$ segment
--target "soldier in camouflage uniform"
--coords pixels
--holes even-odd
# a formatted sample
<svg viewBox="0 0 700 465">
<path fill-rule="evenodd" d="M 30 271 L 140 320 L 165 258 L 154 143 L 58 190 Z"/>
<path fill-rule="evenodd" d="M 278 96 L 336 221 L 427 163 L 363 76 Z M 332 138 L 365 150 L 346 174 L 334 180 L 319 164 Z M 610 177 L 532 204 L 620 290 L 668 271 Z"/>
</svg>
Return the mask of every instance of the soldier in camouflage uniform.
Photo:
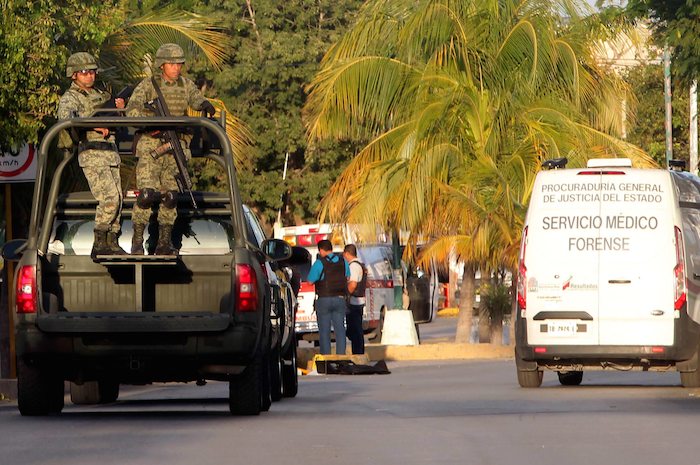
<svg viewBox="0 0 700 465">
<path fill-rule="evenodd" d="M 139 192 L 132 214 L 134 229 L 131 254 L 143 254 L 143 234 L 150 218 L 152 207 L 160 203 L 158 213 L 159 237 L 155 252 L 156 255 L 172 255 L 177 253 L 172 244 L 172 230 L 176 217 L 178 187 L 175 179 L 177 167 L 170 147 L 159 138 L 157 133 L 142 133 L 135 148 L 138 161 L 136 169 L 137 185 Z M 154 66 L 161 73 L 151 78 L 144 79 L 134 90 L 127 107 L 127 116 L 153 116 L 153 112 L 145 107 L 146 103 L 158 97 L 154 85 L 160 88 L 171 116 L 185 116 L 188 107 L 214 115 L 214 107 L 201 93 L 192 80 L 181 75 L 181 70 L 185 60 L 184 52 L 181 47 L 175 44 L 163 44 L 157 51 Z M 187 139 L 183 135 L 180 139 L 185 153 L 188 157 L 190 153 L 186 146 Z"/>
<path fill-rule="evenodd" d="M 97 201 L 94 232 L 95 237 L 91 254 L 93 259 L 98 255 L 122 255 L 127 253 L 117 244 L 120 231 L 120 217 L 122 205 L 122 191 L 119 169 L 120 159 L 114 137 L 107 128 L 94 128 L 83 133 L 80 139 L 78 161 L 88 182 L 91 192 Z M 78 52 L 70 56 L 67 62 L 66 75 L 72 79 L 71 87 L 61 96 L 58 107 L 57 119 L 65 119 L 73 117 L 87 117 L 111 98 L 110 94 L 93 88 L 98 67 L 95 58 L 87 52 Z M 67 134 L 63 134 L 60 145 L 64 148 L 70 147 L 72 143 Z M 116 108 L 124 108 L 124 100 L 119 98 L 114 101 Z"/>
</svg>

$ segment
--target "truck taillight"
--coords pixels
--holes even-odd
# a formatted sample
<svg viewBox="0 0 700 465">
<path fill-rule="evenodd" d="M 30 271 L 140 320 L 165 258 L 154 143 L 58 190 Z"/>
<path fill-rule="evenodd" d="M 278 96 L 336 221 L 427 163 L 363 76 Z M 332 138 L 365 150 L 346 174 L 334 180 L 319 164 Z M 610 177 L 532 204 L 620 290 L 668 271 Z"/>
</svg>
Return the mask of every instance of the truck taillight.
<svg viewBox="0 0 700 465">
<path fill-rule="evenodd" d="M 18 273 L 18 276 L 16 292 L 16 305 L 17 313 L 36 313 L 37 309 L 37 294 L 36 265 L 26 265 L 21 267 Z"/>
<path fill-rule="evenodd" d="M 526 298 L 527 276 L 527 269 L 525 265 L 526 242 L 527 240 L 528 227 L 526 226 L 523 231 L 518 268 L 517 283 L 517 298 L 520 309 L 525 311 L 526 307 Z"/>
<path fill-rule="evenodd" d="M 237 281 L 236 292 L 237 312 L 253 312 L 258 310 L 258 287 L 257 278 L 251 265 L 245 264 L 236 264 L 236 277 Z"/>
<path fill-rule="evenodd" d="M 685 303 L 687 298 L 686 289 L 685 263 L 684 254 L 684 250 L 681 230 L 675 226 L 676 263 L 674 270 L 675 287 L 674 298 L 674 306 L 675 310 L 680 310 Z"/>
</svg>

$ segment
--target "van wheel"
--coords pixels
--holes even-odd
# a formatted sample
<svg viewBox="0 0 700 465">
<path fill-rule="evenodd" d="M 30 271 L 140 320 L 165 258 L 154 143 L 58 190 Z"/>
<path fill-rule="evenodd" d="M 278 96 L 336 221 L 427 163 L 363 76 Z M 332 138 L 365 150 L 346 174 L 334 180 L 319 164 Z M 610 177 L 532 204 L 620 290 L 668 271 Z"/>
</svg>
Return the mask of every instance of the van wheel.
<svg viewBox="0 0 700 465">
<path fill-rule="evenodd" d="M 557 372 L 558 378 L 561 385 L 569 386 L 573 386 L 580 385 L 582 381 L 583 375 L 583 371 L 575 371 L 571 372 Z"/>
<path fill-rule="evenodd" d="M 17 358 L 17 372 L 18 408 L 22 416 L 42 416 L 60 413 L 64 406 L 64 386 L 62 378 L 44 367 L 30 365 L 20 358 Z"/>
<path fill-rule="evenodd" d="M 257 356 L 253 361 L 241 374 L 232 376 L 229 382 L 229 407 L 231 415 L 259 415 L 261 410 L 262 389 L 262 356 Z"/>
<path fill-rule="evenodd" d="M 283 396 L 288 398 L 295 397 L 298 392 L 298 375 L 296 363 L 297 362 L 296 355 L 297 341 L 296 334 L 293 334 L 293 340 L 289 345 L 288 352 L 283 356 L 282 365 L 282 388 Z"/>
<path fill-rule="evenodd" d="M 700 369 L 690 372 L 680 372 L 680 377 L 682 386 L 686 388 L 695 388 L 700 387 Z"/>
<path fill-rule="evenodd" d="M 537 388 L 541 386 L 543 378 L 543 370 L 525 371 L 517 370 L 517 376 L 519 385 L 524 388 Z"/>
</svg>

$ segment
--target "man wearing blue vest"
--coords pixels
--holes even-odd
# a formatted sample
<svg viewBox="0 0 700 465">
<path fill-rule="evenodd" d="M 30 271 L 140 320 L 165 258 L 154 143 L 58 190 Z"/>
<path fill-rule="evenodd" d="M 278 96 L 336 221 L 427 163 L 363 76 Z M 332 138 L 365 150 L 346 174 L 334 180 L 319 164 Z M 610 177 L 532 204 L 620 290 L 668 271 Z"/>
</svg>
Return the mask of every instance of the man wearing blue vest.
<svg viewBox="0 0 700 465">
<path fill-rule="evenodd" d="M 318 244 L 319 255 L 312 266 L 308 276 L 308 281 L 315 284 L 316 295 L 315 308 L 319 331 L 320 354 L 331 354 L 331 324 L 335 332 L 336 344 L 336 354 L 345 354 L 346 348 L 346 340 L 345 321 L 347 280 L 350 274 L 348 265 L 340 254 L 333 253 L 331 241 L 322 239 Z"/>
</svg>

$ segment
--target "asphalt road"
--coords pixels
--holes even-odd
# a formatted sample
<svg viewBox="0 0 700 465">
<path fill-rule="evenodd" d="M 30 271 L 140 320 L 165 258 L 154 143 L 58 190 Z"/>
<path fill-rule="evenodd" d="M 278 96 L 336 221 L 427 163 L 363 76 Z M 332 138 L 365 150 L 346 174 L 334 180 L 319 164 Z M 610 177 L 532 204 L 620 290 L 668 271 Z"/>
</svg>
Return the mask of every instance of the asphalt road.
<svg viewBox="0 0 700 465">
<path fill-rule="evenodd" d="M 227 386 L 222 383 L 210 383 L 203 387 L 175 384 L 124 388 L 118 403 L 96 407 L 67 405 L 60 417 L 21 418 L 12 402 L 0 403 L 0 464 L 17 465 L 242 464 L 478 464 L 588 465 L 595 464 L 700 464 L 697 429 L 700 422 L 700 391 L 682 389 L 676 373 L 648 373 L 592 372 L 585 374 L 582 387 L 561 387 L 552 373 L 546 373 L 543 388 L 524 390 L 517 386 L 512 361 L 441 362 L 390 362 L 391 375 L 303 377 L 298 397 L 273 404 L 271 411 L 252 418 L 230 417 L 226 406 Z"/>
</svg>

